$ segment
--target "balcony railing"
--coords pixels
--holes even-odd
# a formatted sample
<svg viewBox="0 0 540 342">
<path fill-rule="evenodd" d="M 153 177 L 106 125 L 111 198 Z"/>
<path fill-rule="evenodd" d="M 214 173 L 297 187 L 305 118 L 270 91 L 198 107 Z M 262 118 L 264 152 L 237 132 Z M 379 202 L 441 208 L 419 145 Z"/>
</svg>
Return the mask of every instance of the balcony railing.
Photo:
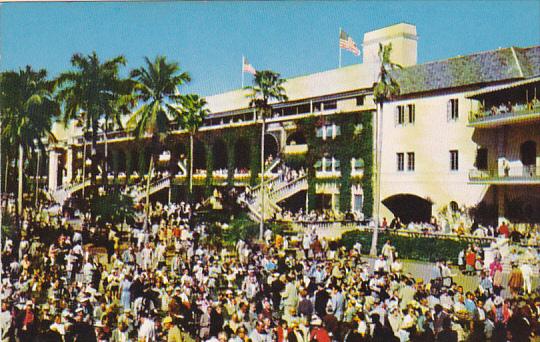
<svg viewBox="0 0 540 342">
<path fill-rule="evenodd" d="M 509 108 L 506 106 L 494 107 L 489 110 L 471 111 L 469 114 L 469 124 L 472 126 L 478 126 L 484 124 L 504 124 L 518 122 L 524 119 L 536 118 L 536 117 L 540 118 L 540 102 L 537 101 L 533 103 L 523 104 L 517 104 Z"/>
<path fill-rule="evenodd" d="M 540 168 L 537 168 L 536 165 L 525 165 L 521 166 L 516 166 L 501 170 L 496 169 L 482 170 L 473 169 L 469 171 L 469 179 L 471 182 L 490 183 L 540 183 Z"/>
</svg>

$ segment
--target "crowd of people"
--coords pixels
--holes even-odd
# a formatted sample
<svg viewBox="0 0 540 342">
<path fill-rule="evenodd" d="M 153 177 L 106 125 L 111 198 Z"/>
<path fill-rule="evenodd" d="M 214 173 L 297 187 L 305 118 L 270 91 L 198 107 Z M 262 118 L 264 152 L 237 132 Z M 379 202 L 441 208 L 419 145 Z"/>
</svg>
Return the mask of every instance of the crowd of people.
<svg viewBox="0 0 540 342">
<path fill-rule="evenodd" d="M 440 272 L 420 279 L 405 272 L 393 246 L 387 242 L 374 262 L 362 256 L 363 248 L 358 242 L 349 250 L 333 241 L 323 241 L 314 232 L 305 231 L 300 249 L 288 249 L 282 237 L 267 230 L 264 242 L 238 241 L 233 248 L 220 248 L 208 238 L 208 224 L 193 219 L 198 207 L 183 203 L 178 205 L 158 205 L 151 207 L 147 221 L 141 211 L 139 229 L 128 229 L 129 235 L 121 239 L 111 232 L 108 237 L 114 247 L 109 256 L 91 245 L 92 239 L 77 227 L 71 227 L 68 219 L 43 219 L 40 212 L 27 210 L 20 243 L 8 241 L 3 244 L 0 325 L 2 341 L 193 341 L 302 341 L 505 341 L 522 341 L 539 332 L 540 298 L 537 291 L 508 290 L 506 285 L 488 287 L 483 279 L 478 288 L 468 292 L 454 281 L 453 273 L 443 261 L 434 268 Z M 45 224 L 48 228 L 46 235 L 38 234 Z"/>
</svg>

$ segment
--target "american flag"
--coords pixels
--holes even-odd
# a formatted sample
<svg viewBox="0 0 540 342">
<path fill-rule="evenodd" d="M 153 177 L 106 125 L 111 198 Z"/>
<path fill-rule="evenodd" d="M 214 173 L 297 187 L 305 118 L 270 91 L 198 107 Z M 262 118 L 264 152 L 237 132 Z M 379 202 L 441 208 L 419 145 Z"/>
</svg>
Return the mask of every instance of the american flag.
<svg viewBox="0 0 540 342">
<path fill-rule="evenodd" d="M 344 49 L 349 51 L 358 56 L 360 55 L 360 52 L 356 44 L 353 39 L 349 36 L 347 34 L 345 31 L 341 30 L 340 32 L 339 43 L 341 49 Z"/>
<path fill-rule="evenodd" d="M 252 74 L 255 75 L 256 71 L 254 67 L 248 62 L 247 58 L 244 57 L 243 60 L 243 72 L 247 72 Z"/>
</svg>

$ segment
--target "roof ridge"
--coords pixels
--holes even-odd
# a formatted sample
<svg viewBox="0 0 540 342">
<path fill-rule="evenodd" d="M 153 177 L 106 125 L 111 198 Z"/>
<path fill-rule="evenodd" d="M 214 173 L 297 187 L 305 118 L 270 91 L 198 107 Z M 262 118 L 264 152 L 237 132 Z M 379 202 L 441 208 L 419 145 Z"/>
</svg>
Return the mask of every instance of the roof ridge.
<svg viewBox="0 0 540 342">
<path fill-rule="evenodd" d="M 441 59 L 433 61 L 425 62 L 426 63 L 417 64 L 404 68 L 405 69 L 423 66 L 433 64 L 439 63 L 447 61 L 456 59 L 463 58 L 480 55 L 499 51 L 504 50 L 508 50 L 512 48 L 513 47 L 503 47 L 505 48 L 500 48 L 473 53 L 466 55 L 459 55 L 451 57 L 445 59 Z"/>
<path fill-rule="evenodd" d="M 514 48 L 514 46 L 513 46 L 510 48 L 511 50 L 516 63 L 518 69 L 521 76 L 522 77 L 524 77 L 523 71 L 519 60 L 517 57 L 516 52 Z"/>
</svg>

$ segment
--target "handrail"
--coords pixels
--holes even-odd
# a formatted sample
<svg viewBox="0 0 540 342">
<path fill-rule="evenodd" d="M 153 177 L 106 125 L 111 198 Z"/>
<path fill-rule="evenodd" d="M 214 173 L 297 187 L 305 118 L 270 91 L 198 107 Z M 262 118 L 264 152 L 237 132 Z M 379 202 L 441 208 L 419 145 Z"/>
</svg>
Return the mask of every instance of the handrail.
<svg viewBox="0 0 540 342">
<path fill-rule="evenodd" d="M 473 169 L 469 170 L 469 179 L 472 180 L 492 179 L 511 180 L 534 179 L 540 179 L 540 168 L 537 168 L 536 165 L 521 165 L 517 166 L 512 166 L 505 169 L 499 170 L 498 168 L 494 168 L 483 170 Z"/>
<path fill-rule="evenodd" d="M 494 112 L 490 110 L 472 111 L 469 112 L 469 123 L 473 123 L 485 121 L 492 119 L 497 119 L 515 117 L 532 114 L 540 114 L 540 104 L 528 105 L 521 104 L 519 105 L 515 105 L 511 110 L 498 112 Z"/>
</svg>

